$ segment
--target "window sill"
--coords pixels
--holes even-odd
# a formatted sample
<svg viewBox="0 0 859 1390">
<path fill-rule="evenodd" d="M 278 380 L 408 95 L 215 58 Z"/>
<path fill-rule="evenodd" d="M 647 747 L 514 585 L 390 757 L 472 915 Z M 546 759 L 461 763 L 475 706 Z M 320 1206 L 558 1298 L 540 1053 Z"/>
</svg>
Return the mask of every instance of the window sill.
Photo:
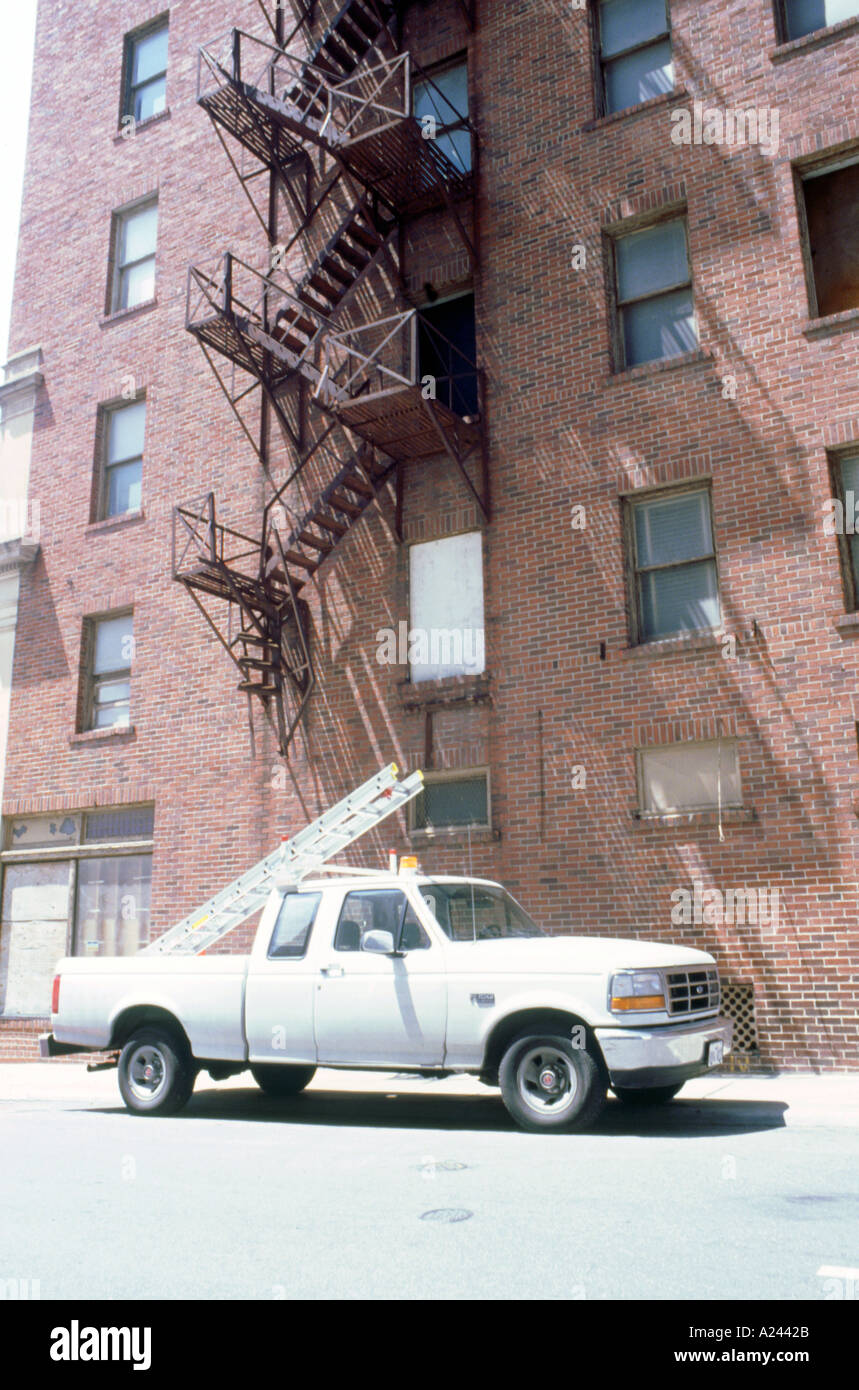
<svg viewBox="0 0 859 1390">
<path fill-rule="evenodd" d="M 120 126 L 113 138 L 114 145 L 125 143 L 135 138 L 137 134 L 158 125 L 171 118 L 171 111 L 169 107 L 143 121 L 134 122 L 132 126 L 126 127 Z M 129 113 L 122 119 L 129 119 Z M 129 129 L 133 134 L 126 133 Z"/>
<path fill-rule="evenodd" d="M 801 327 L 803 335 L 810 338 L 854 330 L 859 326 L 859 306 L 832 315 L 806 320 Z"/>
<path fill-rule="evenodd" d="M 96 535 L 117 530 L 129 525 L 135 524 L 146 519 L 146 515 L 144 509 L 139 509 L 105 518 L 88 524 L 85 528 L 85 535 Z"/>
<path fill-rule="evenodd" d="M 833 625 L 842 638 L 848 638 L 859 636 L 859 611 L 838 614 L 833 620 Z"/>
<path fill-rule="evenodd" d="M 798 54 L 807 52 L 859 30 L 859 17 L 853 16 L 833 25 L 827 26 L 799 38 L 779 44 L 770 53 L 770 60 L 775 63 L 784 61 Z"/>
<path fill-rule="evenodd" d="M 124 725 L 101 729 L 90 730 L 69 735 L 69 747 L 92 744 L 98 744 L 115 740 L 127 740 L 136 736 L 135 725 Z"/>
<path fill-rule="evenodd" d="M 467 827 L 458 826 L 421 830 L 410 830 L 409 835 L 410 844 L 416 849 L 438 845 L 446 848 L 455 847 L 468 847 L 469 843 L 473 845 L 493 843 L 500 841 L 501 837 L 500 831 L 492 827 L 473 827 L 469 838 Z"/>
<path fill-rule="evenodd" d="M 99 327 L 106 327 L 120 321 L 125 320 L 148 311 L 156 307 L 158 303 L 157 297 L 152 298 L 130 308 L 113 311 L 102 316 L 99 320 Z"/>
<path fill-rule="evenodd" d="M 631 812 L 631 820 L 643 828 L 660 830 L 681 829 L 687 827 L 717 827 L 720 821 L 719 813 L 716 809 L 668 813 L 644 812 L 636 809 Z M 735 826 L 752 823 L 756 820 L 756 812 L 752 807 L 724 807 L 721 817 L 722 826 Z"/>
<path fill-rule="evenodd" d="M 673 357 L 660 359 L 640 364 L 629 368 L 621 367 L 609 374 L 608 382 L 624 383 L 628 381 L 659 374 L 682 367 L 688 367 L 703 363 L 710 363 L 713 359 L 711 351 L 702 347 Z"/>
<path fill-rule="evenodd" d="M 401 707 L 406 710 L 424 709 L 435 706 L 444 706 L 464 703 L 477 704 L 491 702 L 491 679 L 489 671 L 471 676 L 455 676 L 423 682 L 400 681 L 397 688 Z"/>
<path fill-rule="evenodd" d="M 660 94 L 645 101 L 602 116 L 597 117 L 585 123 L 580 129 L 580 133 L 588 133 L 649 112 L 666 106 L 677 100 L 681 100 L 689 95 L 688 89 L 683 85 L 678 85 L 670 92 Z"/>
<path fill-rule="evenodd" d="M 621 656 L 626 659 L 656 658 L 680 653 L 705 651 L 712 652 L 720 651 L 725 634 L 719 630 L 709 629 L 686 635 L 644 642 L 622 649 Z"/>
</svg>

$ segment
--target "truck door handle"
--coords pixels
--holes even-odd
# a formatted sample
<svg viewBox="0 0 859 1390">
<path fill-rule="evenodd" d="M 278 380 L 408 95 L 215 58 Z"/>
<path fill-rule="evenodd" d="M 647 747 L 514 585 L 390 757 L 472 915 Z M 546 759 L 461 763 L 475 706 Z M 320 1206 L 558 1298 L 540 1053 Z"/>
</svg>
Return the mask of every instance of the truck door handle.
<svg viewBox="0 0 859 1390">
<path fill-rule="evenodd" d="M 331 965 L 321 968 L 321 973 L 329 978 L 338 977 L 342 977 L 345 973 L 344 968 L 337 965 Z"/>
</svg>

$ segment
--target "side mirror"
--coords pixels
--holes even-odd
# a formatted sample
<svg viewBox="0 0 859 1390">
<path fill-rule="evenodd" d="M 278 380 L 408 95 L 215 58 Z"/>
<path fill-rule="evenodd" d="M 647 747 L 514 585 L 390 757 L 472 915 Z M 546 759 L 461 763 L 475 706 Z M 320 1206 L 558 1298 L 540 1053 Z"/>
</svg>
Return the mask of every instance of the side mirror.
<svg viewBox="0 0 859 1390">
<path fill-rule="evenodd" d="M 371 930 L 364 933 L 361 950 L 381 954 L 392 955 L 394 951 L 394 938 L 392 933 L 382 930 Z"/>
</svg>

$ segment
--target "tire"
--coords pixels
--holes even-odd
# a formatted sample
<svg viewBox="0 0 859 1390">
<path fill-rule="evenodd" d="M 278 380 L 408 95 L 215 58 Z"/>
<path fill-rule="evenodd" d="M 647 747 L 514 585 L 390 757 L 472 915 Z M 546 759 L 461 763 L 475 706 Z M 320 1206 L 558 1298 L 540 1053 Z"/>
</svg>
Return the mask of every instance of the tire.
<svg viewBox="0 0 859 1390">
<path fill-rule="evenodd" d="M 667 1104 L 678 1094 L 684 1083 L 667 1086 L 635 1089 L 613 1087 L 614 1094 L 622 1103 L 636 1107 L 649 1107 Z"/>
<path fill-rule="evenodd" d="M 268 1096 L 284 1098 L 298 1094 L 309 1084 L 316 1072 L 315 1065 L 264 1064 L 251 1067 L 252 1076 L 262 1091 Z"/>
<path fill-rule="evenodd" d="M 570 1039 L 562 1034 L 523 1033 L 513 1040 L 502 1058 L 499 1070 L 499 1083 L 504 1104 L 512 1118 L 524 1129 L 537 1132 L 570 1132 L 584 1130 L 596 1121 L 606 1101 L 606 1083 L 594 1058 L 588 1050 L 574 1047 Z M 554 1073 L 554 1080 L 549 1084 L 549 1073 Z"/>
<path fill-rule="evenodd" d="M 187 1047 L 177 1037 L 163 1029 L 151 1027 L 140 1029 L 123 1046 L 118 1065 L 118 1082 L 123 1101 L 130 1112 L 137 1115 L 172 1115 L 181 1110 L 190 1098 L 196 1077 L 196 1070 Z"/>
</svg>

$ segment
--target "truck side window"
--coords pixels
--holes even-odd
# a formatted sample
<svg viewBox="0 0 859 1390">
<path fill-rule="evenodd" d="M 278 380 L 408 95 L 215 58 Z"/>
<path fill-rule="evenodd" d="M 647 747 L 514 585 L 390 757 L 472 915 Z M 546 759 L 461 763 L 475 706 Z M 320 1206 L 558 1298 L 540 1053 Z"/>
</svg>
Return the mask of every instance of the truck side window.
<svg viewBox="0 0 859 1390">
<path fill-rule="evenodd" d="M 310 934 L 322 894 L 318 893 L 287 893 L 283 900 L 271 938 L 268 953 L 269 959 L 297 959 L 305 955 Z"/>
<path fill-rule="evenodd" d="M 344 899 L 334 940 L 334 950 L 356 952 L 361 950 L 365 933 L 372 930 L 388 931 L 403 950 L 428 949 L 431 943 L 402 891 L 387 889 L 350 891 Z"/>
</svg>

